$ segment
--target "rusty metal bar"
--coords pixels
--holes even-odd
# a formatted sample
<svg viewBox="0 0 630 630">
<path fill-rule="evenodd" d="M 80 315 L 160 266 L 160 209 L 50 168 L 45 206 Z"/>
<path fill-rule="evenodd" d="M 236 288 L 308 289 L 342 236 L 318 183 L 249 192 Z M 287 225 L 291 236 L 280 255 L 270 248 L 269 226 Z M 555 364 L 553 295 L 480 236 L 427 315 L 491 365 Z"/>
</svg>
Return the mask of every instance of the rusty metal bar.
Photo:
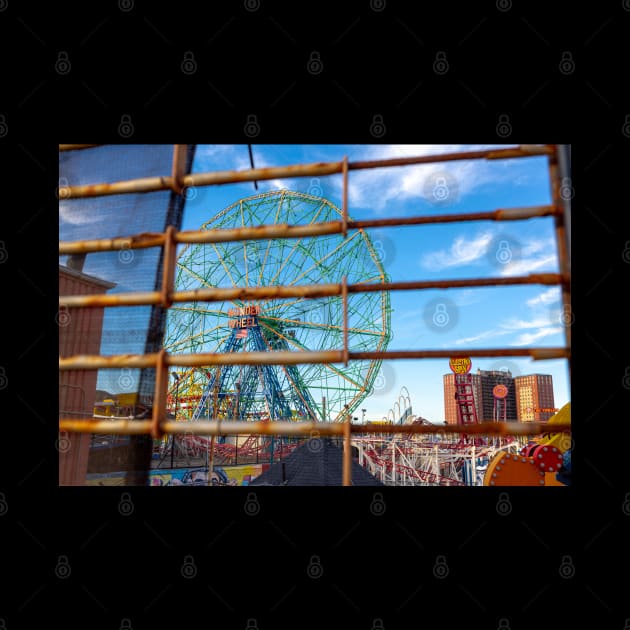
<svg viewBox="0 0 630 630">
<path fill-rule="evenodd" d="M 165 419 L 167 394 L 169 378 L 169 373 L 166 361 L 167 354 L 163 346 L 157 354 L 157 363 L 155 373 L 155 380 L 151 434 L 154 439 L 159 439 L 163 435 L 161 426 Z M 172 224 L 166 227 L 165 238 L 165 244 L 163 250 L 161 287 L 160 296 L 161 305 L 165 310 L 171 306 L 170 296 L 173 292 L 175 267 L 176 263 L 176 247 L 174 239 L 175 228 Z M 174 149 L 173 164 L 174 182 L 180 175 L 179 170 L 183 168 L 181 165 L 186 156 L 186 147 L 182 148 L 177 144 Z M 181 193 L 184 188 L 180 188 L 177 192 Z"/>
<path fill-rule="evenodd" d="M 294 165 L 289 166 L 225 171 L 216 171 L 186 175 L 182 181 L 186 187 L 198 187 L 202 186 L 265 180 L 292 177 L 314 177 L 328 175 L 341 172 L 341 162 L 331 162 Z M 172 177 L 168 176 L 154 176 L 110 183 L 100 183 L 69 187 L 60 187 L 59 194 L 65 198 L 76 198 L 158 191 L 173 188 Z"/>
<path fill-rule="evenodd" d="M 497 286 L 527 285 L 532 284 L 554 285 L 559 284 L 564 280 L 562 275 L 554 273 L 544 273 L 540 274 L 530 274 L 523 276 L 457 279 L 422 281 L 407 281 L 365 285 L 360 283 L 348 286 L 348 293 L 374 292 L 384 290 L 417 290 L 434 289 L 467 288 Z"/>
<path fill-rule="evenodd" d="M 268 422 L 218 421 L 213 420 L 196 422 L 166 421 L 162 423 L 161 430 L 166 434 L 224 435 L 345 436 L 347 431 L 346 423 L 310 422 Z M 427 425 L 413 424 L 405 425 L 383 424 L 349 424 L 349 432 L 354 435 L 375 434 L 399 434 L 403 435 L 432 434 L 529 435 L 538 435 L 542 433 L 571 433 L 571 423 L 550 424 L 542 422 L 485 422 L 475 425 Z M 110 434 L 150 434 L 152 421 L 75 419 L 63 418 L 59 420 L 59 431 Z"/>
<path fill-rule="evenodd" d="M 166 403 L 168 384 L 168 370 L 165 361 L 166 352 L 162 349 L 158 354 L 158 359 L 156 369 L 154 395 L 152 413 L 151 427 L 150 434 L 155 439 L 161 438 L 163 434 L 161 427 L 165 420 Z"/>
<path fill-rule="evenodd" d="M 172 188 L 175 193 L 180 194 L 184 191 L 184 187 L 183 179 L 185 175 L 186 160 L 187 154 L 187 144 L 175 144 L 173 150 L 173 156 L 171 176 L 172 184 Z"/>
<path fill-rule="evenodd" d="M 283 351 L 261 352 L 165 354 L 164 361 L 166 365 L 186 367 L 217 365 L 250 365 L 254 364 L 283 365 L 333 363 L 341 363 L 345 361 L 344 350 L 329 350 L 325 351 Z M 513 348 L 490 349 L 382 351 L 348 352 L 348 360 L 390 359 L 427 359 L 461 357 L 496 357 L 519 356 L 530 357 L 535 360 L 544 360 L 570 357 L 570 350 L 561 347 Z M 77 355 L 59 358 L 59 370 L 103 369 L 127 367 L 132 368 L 143 368 L 158 367 L 159 352 L 141 355 Z"/>
<path fill-rule="evenodd" d="M 464 152 L 458 152 L 435 155 L 399 158 L 392 158 L 385 160 L 371 160 L 352 162 L 348 165 L 350 170 L 358 169 L 379 168 L 389 166 L 406 166 L 441 162 L 478 159 L 505 159 L 520 158 L 552 154 L 553 148 L 549 145 L 522 145 L 512 148 L 484 150 Z"/>
<path fill-rule="evenodd" d="M 554 205 L 542 205 L 540 206 L 529 206 L 510 208 L 501 208 L 491 211 L 485 211 L 438 215 L 402 217 L 378 219 L 356 220 L 349 220 L 348 225 L 349 229 L 358 228 L 366 229 L 376 227 L 404 226 L 481 221 L 512 221 L 551 216 L 559 212 Z"/>
<path fill-rule="evenodd" d="M 182 231 L 174 233 L 174 240 L 178 243 L 200 244 L 246 240 L 265 240 L 277 238 L 299 238 L 335 234 L 343 234 L 343 221 L 334 221 L 303 225 L 276 224 L 241 228 L 225 228 L 209 230 Z M 426 216 L 401 217 L 384 219 L 347 220 L 347 229 L 360 229 L 445 223 L 488 220 L 499 221 L 522 220 L 547 216 L 552 216 L 557 213 L 557 208 L 551 205 L 516 208 L 507 208 L 481 212 Z M 108 251 L 123 249 L 136 249 L 162 246 L 165 242 L 165 235 L 161 233 L 146 233 L 138 235 L 108 239 L 98 239 L 59 243 L 59 255 Z"/>
<path fill-rule="evenodd" d="M 558 166 L 558 174 L 562 181 L 566 180 L 570 185 L 572 180 L 571 176 L 570 149 L 569 145 L 556 145 L 556 151 Z M 562 199 L 562 208 L 564 217 L 569 265 L 571 261 L 571 221 L 570 217 L 571 211 L 571 195 L 561 195 Z"/>
<path fill-rule="evenodd" d="M 202 244 L 246 240 L 269 240 L 279 238 L 300 238 L 342 233 L 342 222 L 338 221 L 328 222 L 300 225 L 278 224 L 236 228 L 225 228 L 209 230 L 179 232 L 175 238 L 178 243 Z"/>
<path fill-rule="evenodd" d="M 59 241 L 59 255 L 68 255 L 84 253 L 112 251 L 127 249 L 138 249 L 155 247 L 164 245 L 166 238 L 165 233 L 146 233 L 132 236 L 107 239 L 96 239 L 80 241 Z"/>
<path fill-rule="evenodd" d="M 396 359 L 427 359 L 461 357 L 496 357 L 519 356 L 529 357 L 535 360 L 543 360 L 563 358 L 567 358 L 571 355 L 568 349 L 561 347 L 544 347 L 540 348 L 513 348 L 479 349 L 473 348 L 465 350 L 458 349 L 444 350 L 423 350 L 371 352 L 349 352 L 349 360 L 381 359 L 385 360 Z"/>
<path fill-rule="evenodd" d="M 348 226 L 348 159 L 345 155 L 342 164 L 342 234 L 345 240 L 347 236 Z"/>
<path fill-rule="evenodd" d="M 343 275 L 341 289 L 343 312 L 343 354 L 344 364 L 346 367 L 348 363 L 349 351 L 348 341 L 349 336 L 348 331 L 348 292 L 347 277 Z"/>
<path fill-rule="evenodd" d="M 162 280 L 162 285 L 160 293 L 160 299 L 161 305 L 165 308 L 169 308 L 172 304 L 172 298 L 174 283 L 175 268 L 177 263 L 176 252 L 176 246 L 174 241 L 175 227 L 169 224 L 166 231 L 166 240 L 164 248 Z"/>
<path fill-rule="evenodd" d="M 148 305 L 159 304 L 163 302 L 162 291 L 153 291 L 151 292 L 132 292 L 109 295 L 105 294 L 89 295 L 80 295 L 60 296 L 59 301 L 60 306 L 68 308 L 107 307 Z"/>
<path fill-rule="evenodd" d="M 544 422 L 485 422 L 474 425 L 449 424 L 441 425 L 381 425 L 377 424 L 357 425 L 352 425 L 352 433 L 377 434 L 381 433 L 390 434 L 446 434 L 509 435 L 538 435 L 542 433 L 566 433 L 571 432 L 571 423 L 561 423 L 550 425 Z"/>
<path fill-rule="evenodd" d="M 337 162 L 303 164 L 278 167 L 225 171 L 217 171 L 186 175 L 183 180 L 184 186 L 201 186 L 296 177 L 312 177 L 329 175 L 343 172 L 343 161 Z M 503 149 L 448 153 L 437 155 L 350 162 L 347 166 L 348 170 L 402 166 L 462 160 L 481 159 L 509 159 L 551 154 L 553 150 L 551 146 L 524 145 L 516 147 Z M 110 183 L 99 183 L 68 187 L 60 187 L 59 195 L 66 199 L 104 195 L 121 194 L 158 191 L 173 188 L 173 177 L 157 176 Z"/>
<path fill-rule="evenodd" d="M 69 419 L 65 418 L 59 420 L 60 431 L 88 433 L 102 434 L 135 435 L 150 434 L 152 427 L 152 421 L 128 420 L 95 420 L 91 418 L 79 419 Z"/>
<path fill-rule="evenodd" d="M 568 243 L 565 222 L 565 213 L 555 213 L 554 220 L 554 227 L 556 234 L 556 241 L 559 269 L 563 277 L 563 281 L 561 285 L 562 311 L 560 315 L 560 322 L 564 329 L 566 346 L 571 349 L 571 328 L 573 320 L 571 301 L 570 276 L 570 261 L 568 251 Z M 562 207 L 561 180 L 556 148 L 554 154 L 549 156 L 548 163 L 550 177 L 552 201 L 558 208 Z M 570 379 L 571 365 L 569 361 L 568 367 Z"/>
<path fill-rule="evenodd" d="M 66 151 L 84 149 L 100 146 L 103 146 L 99 144 L 59 144 L 59 152 Z"/>
<path fill-rule="evenodd" d="M 173 293 L 168 297 L 171 303 L 204 301 L 253 300 L 272 298 L 288 298 L 299 297 L 316 298 L 343 295 L 343 283 L 330 284 L 285 286 L 218 288 L 206 288 Z M 506 277 L 461 279 L 426 281 L 413 281 L 346 285 L 348 294 L 387 291 L 487 287 L 537 284 L 548 285 L 562 284 L 565 279 L 562 275 L 554 273 L 545 273 Z M 59 306 L 68 308 L 87 307 L 104 307 L 157 304 L 162 302 L 162 294 L 158 292 L 131 292 L 111 295 L 106 294 L 62 296 L 59 299 Z"/>
<path fill-rule="evenodd" d="M 214 470 L 214 451 L 215 437 L 216 436 L 212 435 L 209 447 L 208 462 L 208 485 L 212 485 L 212 474 Z"/>
<path fill-rule="evenodd" d="M 59 358 L 59 370 L 91 369 L 112 368 L 156 368 L 158 359 L 158 353 L 151 353 L 142 355 L 112 355 L 108 356 L 98 355 L 76 355 L 69 357 Z"/>
<path fill-rule="evenodd" d="M 350 414 L 347 414 L 345 421 L 343 424 L 343 434 L 344 436 L 343 451 L 342 486 L 351 486 L 352 484 L 351 478 L 352 460 L 351 430 Z"/>
<path fill-rule="evenodd" d="M 185 367 L 217 365 L 240 365 L 261 364 L 276 365 L 328 363 L 343 363 L 343 351 L 339 350 L 329 351 L 298 352 L 288 351 L 227 353 L 202 353 L 171 355 L 167 353 L 164 359 L 167 365 Z M 152 353 L 143 355 L 76 355 L 59 359 L 59 370 L 98 369 L 129 367 L 144 368 L 157 367 L 158 353 Z"/>
</svg>

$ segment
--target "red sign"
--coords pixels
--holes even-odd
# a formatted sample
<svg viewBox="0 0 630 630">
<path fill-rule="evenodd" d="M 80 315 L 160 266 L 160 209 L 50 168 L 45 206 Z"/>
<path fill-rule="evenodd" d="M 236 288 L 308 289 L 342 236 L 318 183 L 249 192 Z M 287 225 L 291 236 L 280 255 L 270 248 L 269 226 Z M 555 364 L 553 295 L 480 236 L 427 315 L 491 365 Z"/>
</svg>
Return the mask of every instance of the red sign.
<svg viewBox="0 0 630 630">
<path fill-rule="evenodd" d="M 502 384 L 497 384 L 493 389 L 493 396 L 496 398 L 501 399 L 505 398 L 508 394 L 508 389 L 506 385 Z"/>
<path fill-rule="evenodd" d="M 466 374 L 471 370 L 472 364 L 470 357 L 458 357 L 456 358 L 450 358 L 449 362 L 449 366 L 452 372 L 456 374 Z"/>
</svg>

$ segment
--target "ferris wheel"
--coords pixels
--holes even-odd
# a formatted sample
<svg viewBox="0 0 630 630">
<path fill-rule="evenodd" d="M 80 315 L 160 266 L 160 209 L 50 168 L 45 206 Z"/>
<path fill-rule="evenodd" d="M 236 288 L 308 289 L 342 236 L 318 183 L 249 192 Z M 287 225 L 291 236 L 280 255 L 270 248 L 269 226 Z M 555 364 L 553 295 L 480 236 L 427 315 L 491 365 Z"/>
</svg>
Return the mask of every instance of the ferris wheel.
<svg viewBox="0 0 630 630">
<path fill-rule="evenodd" d="M 169 399 L 178 419 L 298 420 L 339 421 L 354 411 L 371 391 L 380 366 L 380 360 L 363 360 L 337 364 L 289 365 L 229 365 L 181 370 L 169 390 Z M 366 232 L 359 229 L 344 237 L 340 235 L 185 245 L 178 257 L 175 284 L 177 291 L 211 288 L 309 285 L 341 282 L 345 275 L 348 283 L 385 283 L 388 279 L 375 248 Z M 198 302 L 178 303 L 169 308 L 164 347 L 170 353 L 211 353 L 265 351 L 304 351 L 337 350 L 343 347 L 343 305 L 340 295 L 323 298 L 275 298 L 250 301 Z M 328 200 L 307 194 L 283 190 L 260 194 L 239 200 L 218 213 L 201 226 L 201 230 L 249 227 L 271 224 L 299 225 L 340 220 L 341 210 Z M 388 291 L 368 292 L 348 295 L 348 343 L 350 351 L 385 351 L 390 339 L 390 305 Z"/>
</svg>

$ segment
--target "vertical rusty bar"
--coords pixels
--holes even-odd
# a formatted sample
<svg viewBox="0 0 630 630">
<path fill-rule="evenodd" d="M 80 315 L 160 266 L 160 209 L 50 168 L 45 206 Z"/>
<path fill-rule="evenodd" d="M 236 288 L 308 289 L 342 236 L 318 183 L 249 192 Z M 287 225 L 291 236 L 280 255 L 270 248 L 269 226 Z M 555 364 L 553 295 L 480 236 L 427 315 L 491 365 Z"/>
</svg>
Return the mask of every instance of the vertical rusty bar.
<svg viewBox="0 0 630 630">
<path fill-rule="evenodd" d="M 161 425 L 165 418 L 166 403 L 168 382 L 168 368 L 165 361 L 166 351 L 163 349 L 158 352 L 158 359 L 156 368 L 155 387 L 152 412 L 151 435 L 154 439 L 160 439 L 163 435 Z"/>
<path fill-rule="evenodd" d="M 166 405 L 169 375 L 166 360 L 166 351 L 162 347 L 157 354 L 157 360 L 153 404 L 151 434 L 154 439 L 162 438 L 161 422 L 165 421 Z M 174 239 L 175 227 L 171 225 L 166 229 L 162 275 L 161 302 L 163 307 L 168 308 L 171 304 L 170 297 L 173 291 L 175 259 L 175 243 Z"/>
<path fill-rule="evenodd" d="M 215 435 L 211 435 L 210 444 L 209 449 L 210 449 L 208 461 L 208 485 L 212 485 L 212 475 L 214 463 L 214 451 Z"/>
<path fill-rule="evenodd" d="M 556 244 L 558 257 L 559 269 L 561 275 L 562 311 L 560 319 L 564 328 L 566 345 L 567 349 L 571 350 L 571 326 L 573 319 L 571 307 L 570 264 L 567 246 L 567 239 L 564 213 L 557 211 L 554 215 L 554 225 L 556 236 Z M 564 206 L 561 194 L 561 184 L 557 153 L 558 149 L 556 144 L 554 153 L 548 157 L 552 202 L 558 211 Z M 568 364 L 569 378 L 571 377 L 571 360 Z"/>
<path fill-rule="evenodd" d="M 176 246 L 174 238 L 176 229 L 173 225 L 169 225 L 166 230 L 166 235 L 164 247 L 164 256 L 161 295 L 161 304 L 164 308 L 168 308 L 172 305 L 172 301 L 171 297 L 174 289 L 174 275 L 176 263 Z"/>
<path fill-rule="evenodd" d="M 351 414 L 347 413 L 344 423 L 344 437 L 343 460 L 343 469 L 342 486 L 352 486 L 351 475 L 352 454 L 351 449 L 351 429 L 350 422 Z"/>
<path fill-rule="evenodd" d="M 343 314 L 343 357 L 344 365 L 347 366 L 349 358 L 348 335 L 348 293 L 347 278 L 345 275 L 342 280 L 342 292 Z"/>
<path fill-rule="evenodd" d="M 567 182 L 570 186 L 572 181 L 571 172 L 571 162 L 570 145 L 558 145 L 557 152 L 559 175 L 561 182 Z M 571 194 L 567 195 L 561 194 L 563 205 L 565 225 L 569 266 L 569 268 L 571 264 Z"/>
<path fill-rule="evenodd" d="M 184 181 L 187 153 L 187 144 L 175 144 L 174 146 L 171 176 L 172 182 L 172 188 L 177 194 L 181 194 L 184 189 Z"/>
<path fill-rule="evenodd" d="M 345 155 L 342 164 L 342 179 L 343 183 L 342 200 L 342 232 L 344 239 L 347 237 L 348 223 L 348 159 Z"/>
</svg>

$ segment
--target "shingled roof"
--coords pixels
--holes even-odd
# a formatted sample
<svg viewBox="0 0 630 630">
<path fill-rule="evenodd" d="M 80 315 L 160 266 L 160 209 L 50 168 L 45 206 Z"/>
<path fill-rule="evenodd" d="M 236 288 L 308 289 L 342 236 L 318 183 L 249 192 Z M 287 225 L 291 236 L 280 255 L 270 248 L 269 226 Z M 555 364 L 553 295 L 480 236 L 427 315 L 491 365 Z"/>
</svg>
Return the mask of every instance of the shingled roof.
<svg viewBox="0 0 630 630">
<path fill-rule="evenodd" d="M 281 461 L 273 465 L 259 476 L 250 482 L 249 486 L 263 486 L 267 485 L 276 486 L 342 486 L 342 463 L 343 453 L 342 449 L 336 446 L 330 438 L 311 438 L 304 444 L 295 449 L 292 453 Z M 351 474 L 351 481 L 353 486 L 383 486 L 381 482 L 353 460 Z"/>
</svg>

